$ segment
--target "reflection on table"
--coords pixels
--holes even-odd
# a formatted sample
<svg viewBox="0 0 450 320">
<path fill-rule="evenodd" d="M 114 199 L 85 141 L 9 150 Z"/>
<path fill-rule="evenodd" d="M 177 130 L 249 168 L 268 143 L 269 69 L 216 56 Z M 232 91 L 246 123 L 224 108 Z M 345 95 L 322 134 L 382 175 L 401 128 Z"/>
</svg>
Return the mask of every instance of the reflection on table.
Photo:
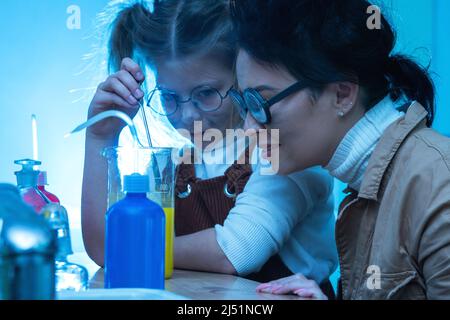
<svg viewBox="0 0 450 320">
<path fill-rule="evenodd" d="M 210 273 L 198 272 L 182 270 L 175 270 L 171 279 L 166 280 L 165 287 L 166 291 L 191 299 L 198 300 L 302 300 L 298 297 L 293 295 L 274 295 L 257 293 L 255 289 L 260 283 L 235 276 Z M 95 289 L 104 288 L 104 270 L 100 268 L 90 281 L 90 289 Z"/>
</svg>

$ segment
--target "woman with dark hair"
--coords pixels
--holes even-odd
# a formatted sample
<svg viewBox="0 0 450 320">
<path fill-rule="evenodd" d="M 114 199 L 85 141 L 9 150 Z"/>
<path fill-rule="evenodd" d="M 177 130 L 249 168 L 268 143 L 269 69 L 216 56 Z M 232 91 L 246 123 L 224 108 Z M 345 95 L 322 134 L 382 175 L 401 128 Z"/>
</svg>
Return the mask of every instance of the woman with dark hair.
<svg viewBox="0 0 450 320">
<path fill-rule="evenodd" d="M 406 56 L 392 53 L 396 41 L 394 31 L 380 11 L 380 28 L 369 28 L 371 3 L 364 0 L 279 0 L 273 1 L 240 0 L 232 2 L 232 15 L 241 49 L 238 55 L 236 67 L 240 91 L 230 93 L 246 118 L 246 127 L 257 129 L 280 129 L 280 145 L 263 145 L 267 155 L 278 149 L 280 156 L 280 173 L 284 174 L 318 165 L 324 167 L 335 177 L 348 184 L 347 197 L 341 205 L 336 226 L 336 239 L 340 261 L 340 297 L 346 299 L 450 299 L 450 140 L 431 129 L 434 117 L 434 86 L 427 71 Z M 304 297 L 325 298 L 315 283 L 298 273 L 294 276 L 261 285 L 257 290 L 277 294 L 294 293 Z"/>
<path fill-rule="evenodd" d="M 337 255 L 333 238 L 334 222 L 332 199 L 332 178 L 322 168 L 314 168 L 286 177 L 262 174 L 248 163 L 231 165 L 223 164 L 183 164 L 179 166 L 176 187 L 174 260 L 175 268 L 234 274 L 260 281 L 269 281 L 303 271 L 320 284 L 325 291 L 333 294 L 328 278 L 337 265 Z M 145 98 L 140 86 L 145 77 L 143 65 L 135 62 L 134 56 L 143 57 L 144 63 L 151 66 L 154 71 L 157 85 L 151 92 L 149 105 L 161 103 L 163 114 L 176 129 L 184 129 L 195 135 L 193 122 L 202 121 L 203 130 L 216 129 L 224 134 L 227 129 L 242 128 L 243 122 L 229 98 L 229 91 L 235 82 L 234 65 L 237 49 L 229 13 L 229 2 L 224 0 L 167 0 L 154 2 L 151 9 L 144 1 L 139 1 L 122 9 L 113 23 L 110 44 L 110 68 L 112 73 L 104 83 L 100 84 L 89 109 L 89 117 L 110 109 L 119 109 L 134 118 L 138 110 L 138 101 Z M 104 245 L 104 215 L 106 211 L 107 177 L 107 163 L 100 155 L 102 148 L 116 145 L 124 124 L 115 120 L 105 121 L 88 129 L 87 135 L 82 207 L 83 237 L 88 254 L 98 265 L 103 265 Z"/>
</svg>

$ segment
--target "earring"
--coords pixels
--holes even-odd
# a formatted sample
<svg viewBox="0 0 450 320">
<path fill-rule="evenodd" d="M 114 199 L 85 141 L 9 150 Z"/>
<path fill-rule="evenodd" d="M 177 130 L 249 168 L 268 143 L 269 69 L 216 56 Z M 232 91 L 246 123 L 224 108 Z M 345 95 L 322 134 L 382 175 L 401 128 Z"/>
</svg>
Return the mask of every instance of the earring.
<svg viewBox="0 0 450 320">
<path fill-rule="evenodd" d="M 345 112 L 342 110 L 338 112 L 338 116 L 341 117 L 341 118 L 345 116 Z M 349 104 L 349 108 L 353 106 L 353 102 L 350 102 Z"/>
</svg>

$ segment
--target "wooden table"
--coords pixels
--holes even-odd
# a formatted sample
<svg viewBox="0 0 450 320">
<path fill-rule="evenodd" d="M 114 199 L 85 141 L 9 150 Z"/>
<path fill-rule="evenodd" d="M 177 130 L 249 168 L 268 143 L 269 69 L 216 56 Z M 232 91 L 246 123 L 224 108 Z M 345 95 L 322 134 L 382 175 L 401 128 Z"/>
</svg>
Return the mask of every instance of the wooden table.
<svg viewBox="0 0 450 320">
<path fill-rule="evenodd" d="M 236 276 L 229 275 L 181 270 L 174 270 L 173 277 L 165 281 L 165 289 L 168 293 L 194 300 L 305 300 L 295 295 L 277 295 L 257 293 L 255 289 L 260 283 Z M 104 289 L 104 269 L 98 267 L 88 256 L 86 252 L 78 252 L 68 257 L 69 261 L 75 263 L 79 264 L 87 268 L 89 275 L 89 288 L 91 292 L 100 290 L 91 290 L 94 289 Z M 140 296 L 136 295 L 137 299 Z"/>
<path fill-rule="evenodd" d="M 303 300 L 295 295 L 276 295 L 256 293 L 255 289 L 260 283 L 235 276 L 219 274 L 179 270 L 174 270 L 173 277 L 165 281 L 165 287 L 166 291 L 191 299 L 198 300 Z M 91 279 L 89 285 L 90 289 L 99 289 L 104 288 L 104 269 L 99 269 Z"/>
</svg>

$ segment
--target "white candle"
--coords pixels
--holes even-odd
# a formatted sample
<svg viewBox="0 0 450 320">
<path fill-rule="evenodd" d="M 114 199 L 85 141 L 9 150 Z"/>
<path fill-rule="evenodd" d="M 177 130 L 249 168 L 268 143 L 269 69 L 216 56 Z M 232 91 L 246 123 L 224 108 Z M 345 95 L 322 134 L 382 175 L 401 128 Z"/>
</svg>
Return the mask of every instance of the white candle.
<svg viewBox="0 0 450 320">
<path fill-rule="evenodd" d="M 37 126 L 37 122 L 36 115 L 33 114 L 32 117 L 32 134 L 33 152 L 33 160 L 38 160 L 38 137 Z"/>
</svg>

